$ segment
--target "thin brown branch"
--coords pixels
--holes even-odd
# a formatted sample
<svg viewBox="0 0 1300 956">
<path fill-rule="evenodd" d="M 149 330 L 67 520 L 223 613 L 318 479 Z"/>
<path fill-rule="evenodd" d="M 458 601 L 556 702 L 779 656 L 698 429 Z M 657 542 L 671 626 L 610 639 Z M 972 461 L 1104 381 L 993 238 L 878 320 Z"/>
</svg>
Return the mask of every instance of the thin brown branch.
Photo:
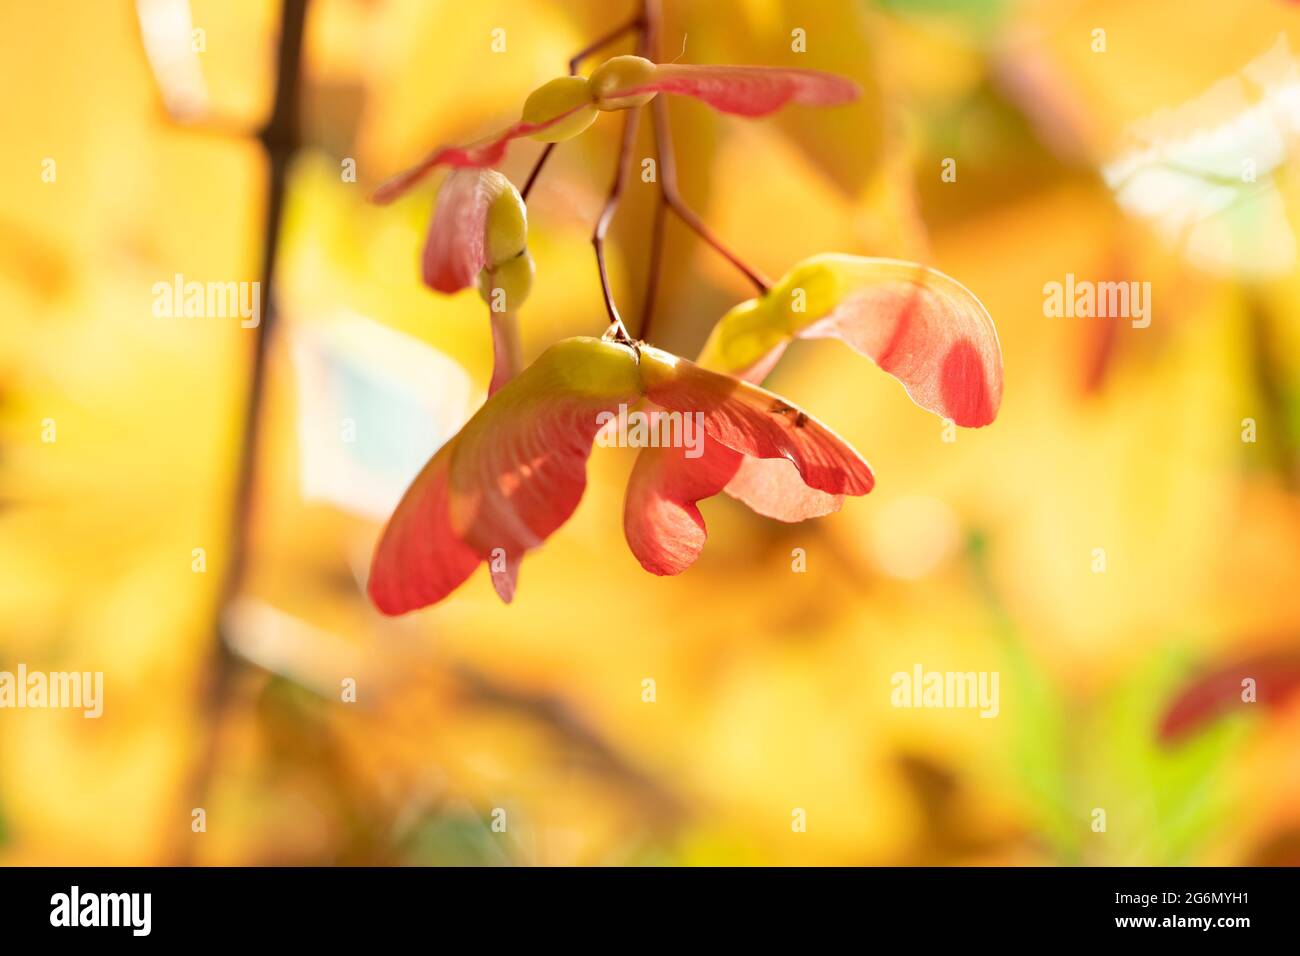
<svg viewBox="0 0 1300 956">
<path fill-rule="evenodd" d="M 658 172 L 662 201 L 692 230 L 750 280 L 761 294 L 765 294 L 773 284 L 761 272 L 750 266 L 720 240 L 682 199 L 677 182 L 675 156 L 666 98 L 660 93 L 651 104 L 658 160 Z M 643 0 L 642 13 L 645 26 L 643 34 L 644 55 L 653 60 L 658 61 L 662 14 L 659 0 Z M 658 249 L 652 249 L 652 263 L 657 271 Z M 648 310 L 642 326 L 649 326 L 650 315 Z M 653 295 L 648 292 L 646 301 L 653 306 Z M 651 273 L 651 283 L 657 279 L 656 271 Z"/>
<path fill-rule="evenodd" d="M 246 574 L 252 534 L 252 501 L 257 471 L 269 340 L 278 316 L 272 288 L 277 278 L 277 257 L 290 165 L 301 144 L 299 123 L 301 58 L 308 0 L 284 0 L 281 16 L 276 87 L 271 115 L 258 135 L 268 161 L 268 183 L 260 274 L 261 320 L 255 331 L 241 445 L 238 456 L 227 565 L 218 597 L 216 631 L 209 675 L 203 705 L 207 726 L 187 796 L 190 808 L 202 806 L 209 792 L 216 761 L 220 726 L 239 662 L 225 637 L 223 616 L 230 603 L 240 593 Z M 181 855 L 184 862 L 191 862 L 193 841 L 188 841 Z"/>
<path fill-rule="evenodd" d="M 653 220 L 646 289 L 642 312 L 642 319 L 638 333 L 640 339 L 648 341 L 656 303 L 660 271 L 662 266 L 666 205 L 661 185 L 656 203 Z M 644 56 L 657 62 L 659 58 L 659 38 L 662 15 L 660 0 L 642 0 L 643 31 L 641 41 Z M 656 168 L 660 163 L 660 151 L 658 134 L 656 132 Z"/>
<path fill-rule="evenodd" d="M 526 201 L 539 175 L 555 147 L 557 143 L 551 142 L 543 150 L 531 171 L 521 192 L 521 198 Z"/>
<path fill-rule="evenodd" d="M 594 41 L 574 55 L 568 63 L 570 75 L 576 75 L 578 68 L 582 61 L 604 47 L 615 42 L 630 33 L 641 30 L 645 22 L 641 13 Z"/>
<path fill-rule="evenodd" d="M 659 177 L 663 200 L 679 219 L 745 276 L 762 295 L 768 292 L 772 285 L 771 281 L 755 268 L 750 266 L 719 239 L 681 197 L 677 182 L 675 160 L 666 100 L 660 94 L 651 104 L 657 147 L 659 155 Z"/>
<path fill-rule="evenodd" d="M 605 306 L 618 340 L 633 341 L 614 301 L 608 275 L 604 246 L 609 226 L 616 212 L 631 164 L 641 108 L 637 107 L 626 112 L 615 176 L 604 207 L 593 232 L 592 243 L 595 249 Z M 642 0 L 640 13 L 627 24 L 591 46 L 584 53 L 597 49 L 605 43 L 632 30 L 638 31 L 637 54 L 644 56 L 650 51 L 650 40 L 654 27 L 650 18 L 658 13 L 654 0 Z"/>
<path fill-rule="evenodd" d="M 615 175 L 605 205 L 593 231 L 592 242 L 595 251 L 605 306 L 612 325 L 617 328 L 617 338 L 627 341 L 632 340 L 614 302 L 608 275 L 605 253 L 605 241 L 609 227 L 616 212 L 630 166 L 640 112 L 640 107 L 628 111 L 625 117 Z"/>
<path fill-rule="evenodd" d="M 645 296 L 642 311 L 642 320 L 637 337 L 644 341 L 648 341 L 655 309 L 660 271 L 662 266 L 664 231 L 667 206 L 661 192 L 656 203 L 652 227 L 650 256 L 647 271 L 647 280 Z"/>
<path fill-rule="evenodd" d="M 616 41 L 629 33 L 640 29 L 644 21 L 640 14 L 582 49 L 570 58 L 568 65 L 570 75 L 576 75 L 578 67 L 582 61 L 605 46 Z M 550 142 L 540 155 L 531 171 L 521 192 L 521 197 L 526 200 L 556 144 Z"/>
</svg>

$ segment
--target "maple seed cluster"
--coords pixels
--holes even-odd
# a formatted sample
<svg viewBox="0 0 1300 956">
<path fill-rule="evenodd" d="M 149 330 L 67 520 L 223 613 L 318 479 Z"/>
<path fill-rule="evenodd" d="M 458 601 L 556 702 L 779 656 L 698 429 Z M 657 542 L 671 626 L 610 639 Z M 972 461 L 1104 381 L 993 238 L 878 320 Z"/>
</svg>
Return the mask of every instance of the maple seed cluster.
<svg viewBox="0 0 1300 956">
<path fill-rule="evenodd" d="M 609 287 L 603 245 L 630 163 L 637 113 L 625 120 L 616 175 L 592 236 L 610 326 L 601 339 L 579 336 L 560 340 L 527 367 L 520 359 L 518 312 L 532 284 L 533 262 L 527 246 L 527 214 L 521 194 L 496 168 L 511 141 L 525 136 L 551 144 L 577 137 L 604 111 L 638 110 L 660 94 L 692 97 L 723 113 L 753 118 L 768 115 L 787 105 L 832 106 L 853 102 L 861 90 L 846 78 L 816 71 L 757 66 L 658 64 L 639 56 L 618 56 L 601 63 L 589 76 L 571 75 L 551 80 L 528 95 L 519 121 L 488 138 L 467 146 L 443 146 L 376 188 L 375 202 L 390 202 L 441 165 L 453 167 L 442 186 L 421 258 L 425 284 L 447 295 L 476 284 L 489 306 L 494 361 L 488 400 L 432 457 L 399 502 L 375 550 L 367 588 L 376 607 L 385 614 L 401 614 L 439 602 L 461 586 L 481 563 L 491 561 L 492 585 L 504 602 L 514 599 L 522 559 L 568 521 L 586 488 L 586 464 L 604 417 L 636 404 L 698 421 L 703 432 L 695 455 L 671 445 L 640 449 L 624 499 L 624 532 L 631 552 L 648 572 L 675 575 L 693 565 L 708 535 L 696 503 L 725 491 L 766 517 L 795 522 L 837 511 L 846 497 L 869 493 L 874 473 L 860 454 L 816 418 L 760 384 L 795 338 L 838 338 L 900 381 L 916 403 L 957 425 L 979 427 L 994 419 L 1002 393 L 1002 359 L 991 317 L 973 294 L 952 278 L 916 262 L 828 253 L 797 262 L 776 284 L 760 277 L 720 244 L 675 195 L 665 168 L 662 202 L 753 281 L 762 295 L 737 305 L 718 321 L 696 363 L 631 338 L 618 313 Z M 656 111 L 656 141 L 671 155 L 665 111 Z M 530 185 L 552 149 L 546 148 L 529 178 Z"/>
</svg>

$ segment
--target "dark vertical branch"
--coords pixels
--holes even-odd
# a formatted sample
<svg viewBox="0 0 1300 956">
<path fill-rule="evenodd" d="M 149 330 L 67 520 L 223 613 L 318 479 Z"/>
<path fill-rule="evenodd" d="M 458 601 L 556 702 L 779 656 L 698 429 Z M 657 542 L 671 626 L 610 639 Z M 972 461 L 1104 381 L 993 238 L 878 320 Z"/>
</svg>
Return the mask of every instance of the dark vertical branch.
<svg viewBox="0 0 1300 956">
<path fill-rule="evenodd" d="M 252 530 L 252 500 L 256 480 L 269 341 L 278 316 L 273 291 L 289 169 L 300 144 L 300 114 L 301 58 L 308 0 L 283 0 L 278 49 L 276 86 L 270 118 L 257 136 L 268 158 L 268 183 L 259 284 L 261 319 L 255 331 L 242 438 L 239 450 L 230 530 L 229 555 L 218 597 L 215 645 L 203 709 L 208 724 L 189 792 L 192 807 L 201 806 L 212 778 L 222 715 L 238 662 L 226 642 L 224 614 L 241 589 L 246 575 Z M 192 858 L 192 843 L 187 843 L 181 857 L 187 862 Z"/>
<path fill-rule="evenodd" d="M 268 187 L 260 268 L 261 321 L 256 329 L 238 472 L 232 533 L 231 561 L 228 567 L 223 601 L 232 598 L 239 591 L 246 568 L 249 539 L 252 494 L 255 478 L 265 384 L 266 359 L 270 337 L 278 317 L 274 291 L 280 233 L 290 164 L 301 144 L 299 123 L 300 67 L 307 0 L 283 0 L 275 98 L 270 118 L 258 136 L 268 159 Z"/>
</svg>

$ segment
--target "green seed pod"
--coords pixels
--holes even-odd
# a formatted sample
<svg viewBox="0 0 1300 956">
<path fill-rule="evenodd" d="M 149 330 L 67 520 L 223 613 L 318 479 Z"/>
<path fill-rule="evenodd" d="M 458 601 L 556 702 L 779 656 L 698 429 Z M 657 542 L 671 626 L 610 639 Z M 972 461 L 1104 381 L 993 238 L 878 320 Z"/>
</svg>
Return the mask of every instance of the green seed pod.
<svg viewBox="0 0 1300 956">
<path fill-rule="evenodd" d="M 484 170 L 483 175 L 483 186 L 491 197 L 486 219 L 485 236 L 486 261 L 489 267 L 516 257 L 527 247 L 527 218 L 526 207 L 518 191 L 506 177 L 494 170 Z"/>
<path fill-rule="evenodd" d="M 589 83 L 597 108 L 604 111 L 625 109 L 641 106 L 653 99 L 655 93 L 651 92 L 619 97 L 611 96 L 619 91 L 626 90 L 644 85 L 653 79 L 657 69 L 653 62 L 639 56 L 625 55 L 609 59 L 592 73 Z"/>
<path fill-rule="evenodd" d="M 529 123 L 545 122 L 572 110 L 571 114 L 554 125 L 532 134 L 531 138 L 544 142 L 559 142 L 575 137 L 587 129 L 594 121 L 598 114 L 587 78 L 578 76 L 563 76 L 555 79 L 534 90 L 525 101 L 522 113 L 522 121 Z"/>
<path fill-rule="evenodd" d="M 520 308 L 530 292 L 534 271 L 534 264 L 530 253 L 525 250 L 518 255 L 492 268 L 484 268 L 479 275 L 479 294 L 494 312 L 514 312 Z"/>
<path fill-rule="evenodd" d="M 786 324 L 795 329 L 807 323 L 809 316 L 823 316 L 829 314 L 847 293 L 846 278 L 851 272 L 851 266 L 837 265 L 837 261 L 850 258 L 830 255 L 820 255 L 804 260 L 791 269 L 771 291 L 767 297 L 785 318 Z"/>
</svg>

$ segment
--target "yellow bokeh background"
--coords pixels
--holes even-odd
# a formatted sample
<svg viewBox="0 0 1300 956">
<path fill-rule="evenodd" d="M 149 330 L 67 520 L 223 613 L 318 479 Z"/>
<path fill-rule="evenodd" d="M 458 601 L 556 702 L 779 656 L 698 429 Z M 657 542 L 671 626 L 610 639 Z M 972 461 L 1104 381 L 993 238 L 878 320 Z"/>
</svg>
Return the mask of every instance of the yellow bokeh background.
<svg viewBox="0 0 1300 956">
<path fill-rule="evenodd" d="M 1278 1 L 664 0 L 663 59 L 808 67 L 852 75 L 865 92 L 853 107 L 744 120 L 676 99 L 670 106 L 683 194 L 721 237 L 770 276 L 821 250 L 922 260 L 959 279 L 987 305 L 1001 336 L 1007 389 L 996 423 L 952 436 L 864 358 L 830 342 L 796 344 L 766 384 L 827 422 L 871 460 L 879 485 L 835 515 L 792 526 L 764 520 L 725 496 L 702 504 L 711 536 L 700 562 L 676 579 L 646 575 L 623 543 L 621 502 L 634 451 L 596 448 L 577 514 L 523 565 L 515 603 L 502 606 L 482 571 L 443 604 L 401 619 L 383 619 L 364 599 L 364 573 L 380 522 L 303 495 L 298 340 L 349 315 L 445 356 L 482 394 L 492 363 L 485 308 L 473 291 L 445 298 L 420 285 L 418 257 L 438 178 L 390 208 L 367 203 L 369 189 L 440 142 L 467 142 L 513 121 L 528 91 L 563 71 L 570 55 L 632 14 L 632 0 L 310 0 L 304 45 L 301 148 L 289 171 L 243 580 L 223 599 L 255 333 L 232 318 L 156 318 L 152 288 L 179 273 L 203 282 L 256 280 L 263 254 L 268 164 L 256 134 L 273 103 L 280 7 L 274 0 L 191 0 L 207 114 L 172 117 L 140 32 L 148 1 L 5 3 L 0 83 L 0 669 L 103 671 L 106 707 L 96 721 L 69 710 L 0 710 L 0 864 L 1239 864 L 1300 861 L 1300 707 L 1240 708 L 1173 747 L 1157 739 L 1158 721 L 1178 691 L 1203 670 L 1264 653 L 1300 654 L 1300 271 L 1259 273 L 1243 258 L 1210 269 L 1120 201 L 1104 175 L 1148 116 L 1190 104 L 1283 40 L 1300 56 L 1300 7 Z M 583 137 L 558 146 L 528 202 L 536 285 L 520 319 L 526 360 L 563 335 L 599 335 L 606 323 L 589 235 L 614 171 L 619 122 L 605 115 Z M 749 292 L 742 276 L 670 219 L 651 340 L 693 357 L 717 318 Z M 1300 122 L 1281 116 L 1281 161 L 1259 172 L 1280 215 L 1257 222 L 1208 217 L 1228 253 L 1265 241 L 1285 247 L 1300 219 Z M 1151 282 L 1152 324 L 1044 315 L 1044 285 L 1066 277 Z M 891 674 L 924 669 L 1000 673 L 1000 713 L 893 707 Z M 639 322 L 656 188 L 634 176 L 613 231 L 610 267 L 623 312 Z M 1223 116 L 1208 109 L 1183 135 L 1232 141 Z M 514 145 L 502 170 L 521 185 L 541 146 Z M 424 396 L 460 425 L 439 381 Z M 635 155 L 654 154 L 647 115 Z"/>
</svg>

